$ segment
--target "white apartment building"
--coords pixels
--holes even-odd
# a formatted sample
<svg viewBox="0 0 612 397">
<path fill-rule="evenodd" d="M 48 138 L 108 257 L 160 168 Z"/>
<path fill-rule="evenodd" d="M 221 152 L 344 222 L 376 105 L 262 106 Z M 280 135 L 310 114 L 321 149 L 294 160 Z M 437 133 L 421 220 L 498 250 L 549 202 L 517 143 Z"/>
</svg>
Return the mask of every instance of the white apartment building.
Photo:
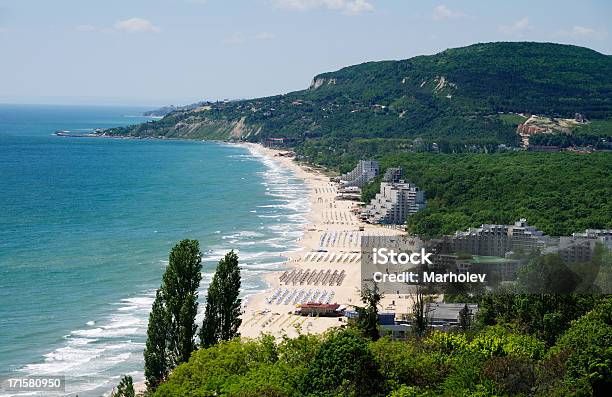
<svg viewBox="0 0 612 397">
<path fill-rule="evenodd" d="M 558 240 L 543 234 L 543 232 L 532 226 L 528 225 L 527 220 L 523 218 L 511 225 L 482 224 L 479 228 L 470 228 L 466 231 L 458 232 L 453 236 L 453 240 L 456 252 L 462 252 L 469 253 L 473 255 L 496 256 L 504 257 L 506 253 L 511 251 L 525 253 L 544 249 L 545 247 L 557 244 Z"/>
<path fill-rule="evenodd" d="M 582 233 L 573 233 L 572 236 L 562 236 L 559 241 L 559 245 L 547 251 L 557 253 L 562 257 L 565 262 L 589 262 L 592 260 L 596 245 L 599 244 L 608 250 L 612 250 L 612 230 L 587 229 Z"/>
<path fill-rule="evenodd" d="M 358 187 L 360 188 L 364 186 L 379 174 L 380 169 L 378 161 L 370 160 L 360 160 L 356 167 L 351 171 L 340 176 L 340 183 L 342 187 Z"/>
<path fill-rule="evenodd" d="M 397 183 L 389 182 L 382 182 L 380 191 L 362 213 L 362 219 L 370 223 L 377 224 L 404 224 L 409 215 L 416 213 L 419 210 L 426 207 L 424 192 L 414 185 L 401 180 Z"/>
</svg>

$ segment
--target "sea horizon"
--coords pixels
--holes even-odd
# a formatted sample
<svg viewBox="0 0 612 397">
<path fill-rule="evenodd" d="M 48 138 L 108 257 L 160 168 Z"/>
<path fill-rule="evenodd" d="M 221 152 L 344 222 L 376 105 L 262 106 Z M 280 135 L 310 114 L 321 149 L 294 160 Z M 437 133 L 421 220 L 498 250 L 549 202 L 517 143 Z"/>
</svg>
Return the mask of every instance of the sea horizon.
<svg viewBox="0 0 612 397">
<path fill-rule="evenodd" d="M 264 274 L 283 267 L 283 252 L 297 247 L 294 242 L 301 234 L 309 204 L 302 194 L 304 182 L 275 162 L 243 146 L 216 142 L 100 139 L 55 137 L 52 132 L 63 129 L 83 131 L 129 124 L 140 121 L 130 117 L 144 108 L 127 107 L 0 105 L 0 156 L 5 162 L 0 211 L 9 215 L 0 221 L 0 263 L 2 299 L 0 341 L 0 377 L 37 374 L 67 375 L 67 393 L 83 396 L 104 394 L 111 390 L 122 375 L 128 374 L 141 382 L 146 324 L 155 289 L 159 286 L 171 246 L 183 238 L 198 239 L 204 255 L 200 305 L 217 261 L 230 249 L 237 250 L 241 260 L 244 296 L 267 289 Z"/>
</svg>

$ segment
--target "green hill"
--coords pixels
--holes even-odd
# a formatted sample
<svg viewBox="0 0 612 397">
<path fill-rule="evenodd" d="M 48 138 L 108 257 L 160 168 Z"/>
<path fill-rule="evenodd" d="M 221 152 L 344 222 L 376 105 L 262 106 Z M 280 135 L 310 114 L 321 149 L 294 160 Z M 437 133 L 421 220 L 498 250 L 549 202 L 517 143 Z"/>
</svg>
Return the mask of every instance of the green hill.
<svg viewBox="0 0 612 397">
<path fill-rule="evenodd" d="M 530 113 L 572 118 L 577 111 L 590 119 L 612 119 L 612 57 L 586 48 L 549 43 L 501 42 L 474 45 L 447 50 L 431 56 L 421 56 L 399 61 L 368 62 L 315 76 L 308 89 L 277 96 L 220 103 L 208 103 L 193 109 L 173 112 L 160 120 L 133 127 L 112 129 L 109 134 L 202 139 L 238 138 L 257 142 L 269 137 L 294 137 L 298 149 L 307 154 L 328 151 L 358 152 L 384 138 L 386 143 L 381 150 L 391 147 L 414 147 L 414 138 L 422 138 L 417 144 L 475 145 L 480 148 L 493 148 L 500 143 L 516 145 L 515 125 L 500 117 L 500 113 Z"/>
</svg>

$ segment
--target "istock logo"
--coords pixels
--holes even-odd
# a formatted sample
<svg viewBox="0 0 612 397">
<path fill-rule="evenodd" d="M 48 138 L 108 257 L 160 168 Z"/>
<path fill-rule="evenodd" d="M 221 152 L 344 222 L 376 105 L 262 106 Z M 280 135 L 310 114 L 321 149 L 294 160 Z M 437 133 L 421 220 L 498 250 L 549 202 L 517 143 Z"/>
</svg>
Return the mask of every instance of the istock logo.
<svg viewBox="0 0 612 397">
<path fill-rule="evenodd" d="M 382 248 L 373 248 L 373 263 L 376 265 L 380 264 L 381 265 L 391 264 L 396 265 L 406 265 L 408 264 L 419 265 L 427 264 L 432 265 L 433 263 L 429 258 L 433 253 L 426 253 L 423 247 L 420 252 L 407 253 L 405 252 L 397 252 L 392 249 Z"/>
</svg>

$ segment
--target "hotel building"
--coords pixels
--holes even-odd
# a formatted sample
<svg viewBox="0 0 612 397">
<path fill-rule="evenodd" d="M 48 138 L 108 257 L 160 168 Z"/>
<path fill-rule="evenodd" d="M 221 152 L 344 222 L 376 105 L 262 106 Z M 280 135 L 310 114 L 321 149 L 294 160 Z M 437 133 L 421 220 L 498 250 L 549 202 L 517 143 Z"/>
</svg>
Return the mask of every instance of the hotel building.
<svg viewBox="0 0 612 397">
<path fill-rule="evenodd" d="M 405 223 L 408 216 L 415 213 L 419 210 L 426 207 L 426 201 L 424 196 L 424 192 L 414 185 L 406 182 L 400 179 L 402 174 L 401 168 L 390 168 L 386 172 L 381 183 L 380 191 L 371 202 L 362 212 L 361 218 L 369 223 L 376 224 L 383 224 L 400 225 Z"/>
<path fill-rule="evenodd" d="M 360 188 L 364 186 L 378 175 L 380 170 L 378 161 L 368 160 L 360 160 L 356 167 L 351 171 L 340 176 L 339 180 L 342 187 L 358 187 Z"/>
</svg>

